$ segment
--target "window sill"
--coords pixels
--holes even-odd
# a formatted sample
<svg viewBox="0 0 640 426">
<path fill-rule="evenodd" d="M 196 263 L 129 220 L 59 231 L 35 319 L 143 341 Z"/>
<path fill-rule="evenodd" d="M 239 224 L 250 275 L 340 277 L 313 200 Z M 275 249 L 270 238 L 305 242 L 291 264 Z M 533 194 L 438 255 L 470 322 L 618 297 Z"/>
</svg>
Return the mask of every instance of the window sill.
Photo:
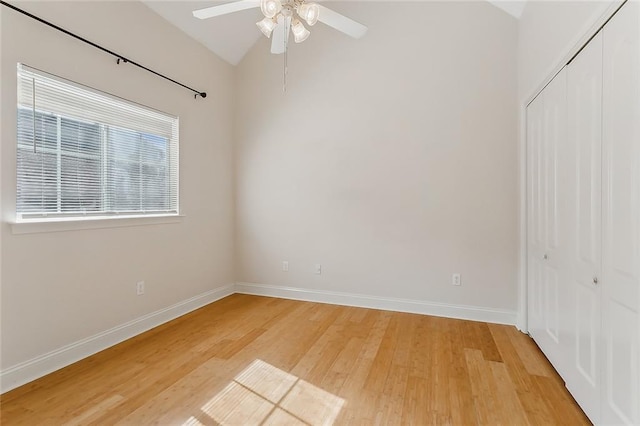
<svg viewBox="0 0 640 426">
<path fill-rule="evenodd" d="M 165 224 L 179 223 L 183 221 L 184 215 L 154 215 L 152 216 L 120 216 L 116 217 L 110 216 L 79 218 L 37 219 L 27 220 L 16 222 L 11 224 L 13 234 L 23 234 L 57 232 L 96 229 L 119 227 L 124 227 Z"/>
</svg>

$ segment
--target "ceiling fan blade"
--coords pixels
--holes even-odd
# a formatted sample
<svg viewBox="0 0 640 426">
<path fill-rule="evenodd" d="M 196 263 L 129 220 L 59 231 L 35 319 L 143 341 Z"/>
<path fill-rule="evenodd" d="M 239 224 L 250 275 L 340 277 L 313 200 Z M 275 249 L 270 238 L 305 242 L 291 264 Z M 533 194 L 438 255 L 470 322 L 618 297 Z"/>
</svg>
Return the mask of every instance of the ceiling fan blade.
<svg viewBox="0 0 640 426">
<path fill-rule="evenodd" d="M 354 38 L 361 38 L 368 31 L 366 26 L 355 21 L 326 7 L 322 5 L 318 4 L 320 11 L 318 20 L 329 26 Z"/>
<path fill-rule="evenodd" d="M 260 7 L 260 0 L 241 0 L 233 2 L 201 9 L 193 11 L 193 16 L 200 19 L 205 19 L 236 12 L 248 9 Z"/>
<path fill-rule="evenodd" d="M 286 43 L 288 40 L 290 32 L 291 17 L 284 18 L 279 16 L 277 25 L 273 32 L 271 38 L 272 38 L 271 53 L 276 54 L 280 54 L 285 52 L 286 48 Z"/>
</svg>

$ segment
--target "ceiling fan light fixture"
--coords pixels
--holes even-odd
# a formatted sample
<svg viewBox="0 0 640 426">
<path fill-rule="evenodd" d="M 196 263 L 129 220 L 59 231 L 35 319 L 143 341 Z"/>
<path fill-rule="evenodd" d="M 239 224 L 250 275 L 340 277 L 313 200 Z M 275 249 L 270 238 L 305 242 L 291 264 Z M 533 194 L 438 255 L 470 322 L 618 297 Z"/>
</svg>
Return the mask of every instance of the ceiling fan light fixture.
<svg viewBox="0 0 640 426">
<path fill-rule="evenodd" d="M 318 20 L 320 12 L 320 9 L 318 5 L 314 3 L 303 3 L 297 7 L 297 11 L 298 15 L 307 22 L 308 25 L 313 26 Z"/>
<path fill-rule="evenodd" d="M 265 17 L 272 18 L 276 16 L 282 9 L 282 4 L 280 0 L 261 0 L 260 4 L 261 10 Z"/>
<path fill-rule="evenodd" d="M 294 36 L 294 40 L 296 43 L 300 43 L 304 41 L 309 37 L 310 33 L 299 20 L 295 19 L 291 27 L 291 30 Z"/>
<path fill-rule="evenodd" d="M 265 17 L 264 19 L 256 23 L 257 26 L 261 31 L 267 38 L 271 38 L 270 37 L 277 24 L 273 18 L 267 18 Z"/>
</svg>

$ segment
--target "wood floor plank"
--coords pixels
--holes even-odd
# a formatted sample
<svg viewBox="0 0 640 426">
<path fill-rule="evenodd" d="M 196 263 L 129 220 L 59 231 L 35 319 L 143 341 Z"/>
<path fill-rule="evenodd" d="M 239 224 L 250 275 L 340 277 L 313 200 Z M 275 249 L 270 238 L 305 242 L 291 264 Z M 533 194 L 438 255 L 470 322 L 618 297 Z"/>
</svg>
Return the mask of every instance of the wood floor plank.
<svg viewBox="0 0 640 426">
<path fill-rule="evenodd" d="M 501 423 L 514 426 L 523 425 L 528 425 L 529 423 L 521 402 L 519 398 L 514 385 L 510 378 L 508 370 L 504 363 L 492 362 L 488 362 L 496 385 L 496 393 L 495 397 L 497 404 L 497 412 L 500 413 Z"/>
<path fill-rule="evenodd" d="M 554 369 L 539 370 L 540 365 L 544 365 L 538 356 L 544 356 L 540 353 L 526 356 L 527 361 L 533 356 L 538 365 L 531 370 L 527 369 L 527 363 L 519 355 L 526 346 L 517 341 L 521 339 L 526 341 L 530 339 L 528 335 L 512 333 L 512 327 L 501 325 L 490 325 L 490 329 L 497 343 L 502 356 L 525 413 L 530 424 L 563 424 L 554 413 L 555 402 L 550 402 L 544 393 L 544 391 L 536 379 L 538 377 L 544 377 L 550 379 L 547 375 L 555 375 L 557 379 L 551 379 L 555 387 L 561 390 L 564 395 L 570 397 Z M 529 370 L 537 373 L 544 372 L 544 376 L 530 374 Z M 583 415 L 582 411 L 576 406 L 574 401 L 573 406 L 577 407 L 576 411 Z M 515 343 L 520 345 L 520 351 L 516 350 Z M 530 347 L 530 350 L 540 350 L 535 347 Z"/>
<path fill-rule="evenodd" d="M 511 342 L 522 362 L 528 373 L 532 375 L 557 378 L 558 376 L 553 368 L 542 352 L 538 349 L 533 340 L 529 337 L 514 333 L 515 330 L 507 329 L 506 331 L 510 338 Z"/>
<path fill-rule="evenodd" d="M 241 337 L 235 340 L 225 340 L 220 343 L 220 348 L 217 352 L 215 356 L 224 359 L 228 359 L 244 348 L 252 342 L 258 337 L 262 335 L 266 330 L 262 328 L 258 328 L 252 330 L 248 333 Z"/>
<path fill-rule="evenodd" d="M 478 423 L 482 425 L 490 425 L 499 424 L 499 415 L 496 404 L 497 394 L 495 383 L 491 380 L 490 371 L 481 351 L 477 349 L 466 349 L 465 352 L 472 388 L 475 411 L 477 415 Z"/>
<path fill-rule="evenodd" d="M 533 379 L 539 387 L 542 396 L 553 414 L 554 420 L 558 424 L 562 423 L 576 425 L 589 425 L 590 423 L 588 419 L 581 410 L 567 410 L 567 408 L 576 405 L 573 399 L 563 386 L 559 386 L 557 380 L 553 377 L 549 377 L 533 376 Z"/>
<path fill-rule="evenodd" d="M 70 421 L 64 423 L 64 426 L 77 426 L 87 424 L 93 421 L 103 413 L 115 407 L 125 399 L 120 395 L 113 395 L 91 406 L 78 415 L 73 417 Z"/>
<path fill-rule="evenodd" d="M 590 424 L 551 366 L 529 337 L 508 326 L 393 312 L 235 294 L 1 396 L 2 425 L 144 425 L 149 424 L 193 426 L 229 424 L 256 425 L 265 424 L 432 425 L 508 424 L 513 425 Z"/>
</svg>

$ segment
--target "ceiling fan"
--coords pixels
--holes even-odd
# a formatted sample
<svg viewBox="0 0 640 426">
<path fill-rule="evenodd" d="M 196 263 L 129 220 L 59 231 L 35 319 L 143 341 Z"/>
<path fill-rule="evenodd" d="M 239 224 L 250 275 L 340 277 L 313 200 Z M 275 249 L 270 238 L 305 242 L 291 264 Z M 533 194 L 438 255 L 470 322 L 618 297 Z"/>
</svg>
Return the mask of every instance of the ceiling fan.
<svg viewBox="0 0 640 426">
<path fill-rule="evenodd" d="M 265 36 L 270 38 L 273 33 L 271 48 L 271 53 L 280 54 L 286 51 L 289 34 L 293 33 L 295 43 L 300 43 L 307 39 L 310 33 L 301 21 L 305 21 L 310 27 L 319 21 L 354 38 L 360 38 L 366 33 L 367 27 L 347 17 L 317 3 L 312 3 L 305 0 L 241 0 L 192 11 L 195 18 L 206 19 L 253 8 L 260 8 L 265 18 L 255 23 Z"/>
</svg>

